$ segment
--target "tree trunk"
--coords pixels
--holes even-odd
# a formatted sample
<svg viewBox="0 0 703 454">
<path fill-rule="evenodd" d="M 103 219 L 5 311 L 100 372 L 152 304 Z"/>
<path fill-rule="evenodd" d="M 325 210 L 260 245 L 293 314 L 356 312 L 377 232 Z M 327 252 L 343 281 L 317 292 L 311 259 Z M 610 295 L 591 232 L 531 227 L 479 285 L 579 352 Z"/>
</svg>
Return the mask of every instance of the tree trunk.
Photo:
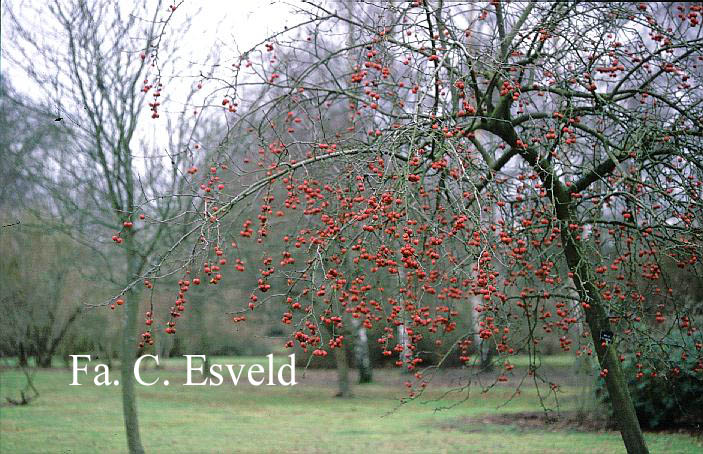
<svg viewBox="0 0 703 454">
<path fill-rule="evenodd" d="M 476 309 L 481 305 L 479 296 L 475 296 L 470 299 L 471 309 L 471 316 L 473 332 L 473 342 L 475 346 L 478 357 L 479 355 L 480 370 L 488 372 L 492 370 L 493 366 L 492 362 L 493 352 L 489 345 L 480 337 L 481 326 L 480 325 L 480 314 Z"/>
<path fill-rule="evenodd" d="M 343 346 L 334 349 L 335 359 L 338 378 L 338 390 L 337 397 L 351 397 L 352 395 L 349 380 L 349 367 L 345 347 Z"/>
<path fill-rule="evenodd" d="M 137 348 L 137 319 L 139 308 L 139 300 L 140 288 L 137 284 L 125 296 L 123 319 L 123 328 L 121 350 L 121 380 L 123 407 L 123 413 L 128 447 L 130 454 L 143 454 L 144 450 L 141 443 L 138 419 L 133 370 Z M 138 276 L 136 251 L 132 249 L 134 243 L 128 240 L 125 245 L 128 249 L 128 277 L 130 281 Z"/>
<path fill-rule="evenodd" d="M 402 350 L 400 353 L 400 361 L 402 361 L 403 371 L 405 373 L 410 373 L 411 369 L 408 367 L 411 365 L 412 357 L 412 351 L 410 347 L 410 339 L 407 327 L 406 327 L 405 323 L 407 323 L 407 315 L 405 309 L 403 309 L 400 314 L 400 319 L 401 323 L 397 326 L 397 343 L 402 346 Z M 408 283 L 407 282 L 406 273 L 405 268 L 401 266 L 398 271 L 399 283 L 399 288 Z M 405 302 L 402 298 L 398 304 L 401 306 L 405 307 Z"/>
<path fill-rule="evenodd" d="M 479 344 L 480 358 L 480 367 L 481 371 L 486 372 L 490 372 L 494 370 L 493 358 L 495 354 L 494 350 L 489 343 L 485 342 L 483 341 Z"/>
<path fill-rule="evenodd" d="M 581 249 L 582 239 L 576 239 L 568 228 L 569 224 L 578 223 L 573 214 L 572 199 L 566 187 L 558 178 L 552 163 L 545 159 L 540 160 L 539 155 L 535 150 L 528 147 L 519 153 L 526 160 L 539 176 L 544 186 L 554 201 L 557 218 L 561 224 L 562 251 L 565 257 L 580 299 L 590 305 L 590 309 L 584 309 L 587 324 L 588 324 L 601 369 L 609 370 L 605 378 L 607 389 L 612 402 L 614 414 L 627 450 L 629 454 L 641 454 L 649 452 L 641 429 L 620 363 L 613 348 L 609 345 L 603 346 L 600 340 L 600 331 L 609 329 L 610 325 L 600 293 L 593 283 L 595 279 L 591 272 L 592 268 L 587 256 Z M 496 122 L 490 125 L 490 130 L 512 146 L 518 146 L 518 135 L 510 124 L 509 111 L 509 97 L 503 97 L 503 104 L 496 108 L 496 112 L 501 112 L 507 122 Z"/>
<path fill-rule="evenodd" d="M 159 365 L 154 366 L 157 370 L 163 368 L 164 360 L 169 358 L 171 350 L 172 342 L 172 338 L 161 331 L 157 333 L 155 340 L 155 349 L 161 361 L 160 361 Z"/>
<path fill-rule="evenodd" d="M 23 343 L 21 342 L 20 341 L 18 348 L 18 362 L 17 366 L 20 367 L 27 367 L 28 365 L 28 356 Z"/>
<path fill-rule="evenodd" d="M 343 342 L 342 346 L 331 349 L 334 356 L 337 375 L 338 387 L 338 391 L 335 396 L 338 397 L 350 397 L 352 396 L 349 378 L 349 364 L 346 350 L 346 346 Z M 335 336 L 344 334 L 346 338 L 346 327 L 342 330 L 335 332 L 332 326 L 326 326 L 326 328 L 331 337 L 334 338 Z"/>
<path fill-rule="evenodd" d="M 410 348 L 410 341 L 408 333 L 406 328 L 404 324 L 400 324 L 397 328 L 397 334 L 398 342 L 402 347 L 401 355 L 400 359 L 403 363 L 403 369 L 405 373 L 409 372 L 408 366 L 412 360 L 412 351 Z"/>
<path fill-rule="evenodd" d="M 51 335 L 51 329 L 49 329 L 47 338 L 42 341 L 42 345 L 46 346 L 43 352 L 37 352 L 37 365 L 42 368 L 50 368 L 52 365 L 52 360 L 60 343 L 65 336 L 68 330 L 81 312 L 81 307 L 79 306 L 72 312 L 63 325 L 56 336 Z M 55 319 L 52 324 L 55 322 Z"/>
<path fill-rule="evenodd" d="M 112 348 L 110 345 L 107 349 L 101 340 L 98 340 L 96 347 L 102 363 L 106 364 L 110 368 L 112 367 L 112 363 L 113 355 Z"/>
<path fill-rule="evenodd" d="M 578 243 L 567 229 L 562 229 L 562 240 L 564 244 L 564 252 L 570 269 L 574 276 L 573 280 L 582 300 L 589 304 L 590 308 L 584 310 L 601 369 L 607 371 L 605 378 L 607 388 L 612 404 L 615 417 L 628 453 L 633 454 L 649 453 L 648 449 L 636 415 L 634 407 L 620 363 L 616 355 L 616 350 L 609 345 L 603 346 L 600 337 L 601 331 L 609 330 L 609 321 L 597 288 L 593 285 L 587 258 L 580 252 Z"/>
<path fill-rule="evenodd" d="M 37 354 L 36 357 L 37 366 L 41 368 L 51 368 L 52 364 L 52 355 L 51 351 L 43 354 Z"/>
<path fill-rule="evenodd" d="M 202 297 L 202 287 L 196 287 L 196 289 L 191 296 L 190 304 L 192 309 L 192 313 L 194 318 L 194 326 L 197 330 L 198 334 L 198 349 L 196 354 L 205 355 L 205 359 L 203 365 L 203 375 L 206 377 L 210 377 L 210 358 L 210 347 L 208 331 L 205 321 L 205 317 L 207 312 L 205 306 L 207 299 Z"/>
<path fill-rule="evenodd" d="M 360 319 L 352 319 L 352 324 L 354 328 L 356 336 L 354 348 L 355 358 L 359 374 L 359 382 L 360 384 L 372 382 L 372 371 L 373 371 L 371 363 L 366 329 Z"/>
<path fill-rule="evenodd" d="M 52 310 L 48 310 L 47 315 L 48 321 L 42 326 L 36 328 L 33 352 L 33 355 L 35 359 L 35 366 L 42 368 L 47 368 L 51 367 L 51 357 L 47 355 L 47 345 L 48 345 L 52 327 L 55 321 L 55 316 Z"/>
</svg>

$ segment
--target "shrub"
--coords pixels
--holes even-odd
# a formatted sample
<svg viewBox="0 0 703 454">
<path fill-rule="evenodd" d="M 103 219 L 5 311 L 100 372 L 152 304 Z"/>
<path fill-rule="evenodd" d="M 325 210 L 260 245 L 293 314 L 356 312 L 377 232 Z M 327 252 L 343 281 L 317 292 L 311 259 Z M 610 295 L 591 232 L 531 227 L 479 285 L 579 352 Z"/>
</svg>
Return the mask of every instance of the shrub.
<svg viewBox="0 0 703 454">
<path fill-rule="evenodd" d="M 661 344 L 660 360 L 651 362 L 647 365 L 641 364 L 636 356 L 632 355 L 623 362 L 623 371 L 627 380 L 638 418 L 642 427 L 650 429 L 687 426 L 692 427 L 699 426 L 703 420 L 703 373 L 702 354 L 695 346 L 696 342 L 692 337 L 680 333 L 667 336 Z M 610 408 L 610 402 L 603 378 L 598 378 L 596 386 L 596 397 Z M 609 417 L 613 418 L 612 409 Z"/>
</svg>

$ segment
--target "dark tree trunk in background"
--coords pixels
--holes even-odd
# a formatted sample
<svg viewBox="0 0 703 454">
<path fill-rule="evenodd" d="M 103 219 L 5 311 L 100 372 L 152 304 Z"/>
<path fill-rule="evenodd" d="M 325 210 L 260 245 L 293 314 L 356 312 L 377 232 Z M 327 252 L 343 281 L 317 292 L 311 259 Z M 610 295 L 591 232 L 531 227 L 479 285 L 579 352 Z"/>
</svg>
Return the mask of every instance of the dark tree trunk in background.
<svg viewBox="0 0 703 454">
<path fill-rule="evenodd" d="M 335 360 L 338 379 L 338 391 L 335 397 L 350 397 L 352 396 L 349 378 L 349 367 L 346 350 L 343 346 L 334 349 Z"/>
<path fill-rule="evenodd" d="M 48 353 L 49 354 L 39 354 L 36 356 L 37 366 L 41 368 L 51 368 L 52 364 L 52 355 Z"/>
<path fill-rule="evenodd" d="M 493 363 L 493 359 L 495 351 L 489 343 L 483 341 L 477 346 L 480 357 L 480 369 L 485 372 L 489 372 L 493 370 L 494 366 Z"/>
<path fill-rule="evenodd" d="M 205 355 L 206 358 L 203 364 L 203 374 L 206 378 L 210 376 L 210 362 L 209 358 L 210 350 L 210 346 L 208 332 L 205 320 L 206 311 L 204 306 L 207 300 L 202 297 L 202 287 L 197 287 L 191 297 L 191 306 L 194 319 L 194 324 L 197 329 L 198 335 L 198 350 L 194 354 Z"/>
<path fill-rule="evenodd" d="M 18 348 L 18 367 L 27 367 L 28 363 L 27 353 L 25 349 L 24 344 L 20 341 Z"/>
<path fill-rule="evenodd" d="M 56 323 L 56 317 L 51 313 L 50 323 L 47 325 L 45 333 L 40 340 L 39 344 L 44 348 L 41 351 L 37 349 L 36 358 L 38 367 L 45 368 L 50 368 L 52 365 L 52 360 L 57 350 L 59 345 L 65 336 L 68 330 L 81 312 L 82 310 L 80 305 L 73 310 L 56 335 L 53 335 L 53 327 Z"/>
</svg>

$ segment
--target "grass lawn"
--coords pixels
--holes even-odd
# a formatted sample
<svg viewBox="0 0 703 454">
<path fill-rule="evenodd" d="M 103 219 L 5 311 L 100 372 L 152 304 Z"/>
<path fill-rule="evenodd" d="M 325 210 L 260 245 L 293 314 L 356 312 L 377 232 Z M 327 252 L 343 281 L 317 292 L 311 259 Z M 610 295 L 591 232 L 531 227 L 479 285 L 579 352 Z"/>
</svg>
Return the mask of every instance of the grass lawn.
<svg viewBox="0 0 703 454">
<path fill-rule="evenodd" d="M 146 382 L 158 377 L 171 381 L 169 386 L 138 387 L 139 413 L 143 443 L 148 453 L 193 453 L 366 452 L 437 453 L 445 452 L 520 453 L 611 453 L 625 452 L 620 436 L 615 432 L 559 431 L 480 423 L 480 415 L 536 410 L 540 408 L 534 386 L 525 386 L 521 394 L 503 406 L 513 393 L 515 386 L 498 386 L 485 395 L 473 387 L 469 399 L 447 410 L 435 411 L 437 407 L 450 405 L 465 397 L 457 394 L 442 396 L 452 381 L 444 376 L 423 398 L 397 408 L 405 377 L 397 370 L 376 370 L 378 383 L 354 387 L 355 398 L 335 399 L 335 371 L 308 370 L 303 378 L 301 368 L 297 370 L 298 385 L 294 387 L 268 386 L 253 387 L 247 383 L 234 387 L 228 382 L 218 387 L 185 387 L 185 362 L 179 359 L 167 361 L 165 370 L 147 370 L 142 375 Z M 34 382 L 42 395 L 26 407 L 0 407 L 0 453 L 113 453 L 126 452 L 119 386 L 95 387 L 89 376 L 82 375 L 80 387 L 70 386 L 71 373 L 67 368 L 37 371 Z M 703 440 L 682 434 L 652 433 L 646 435 L 652 453 L 703 453 Z M 5 396 L 17 397 L 25 379 L 17 369 L 5 368 L 0 374 L 0 398 L 5 402 Z M 575 405 L 577 388 L 565 386 L 559 394 L 560 408 L 567 410 Z M 265 358 L 210 358 L 215 362 L 237 364 L 266 363 Z M 120 378 L 116 368 L 111 379 Z M 558 367 L 564 361 L 554 361 Z"/>
</svg>

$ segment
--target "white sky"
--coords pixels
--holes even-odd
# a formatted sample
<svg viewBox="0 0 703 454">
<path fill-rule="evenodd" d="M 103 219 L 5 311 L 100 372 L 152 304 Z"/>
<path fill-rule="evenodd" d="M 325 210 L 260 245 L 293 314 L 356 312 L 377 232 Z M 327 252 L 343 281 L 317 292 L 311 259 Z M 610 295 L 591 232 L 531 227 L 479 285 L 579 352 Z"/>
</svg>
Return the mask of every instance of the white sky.
<svg viewBox="0 0 703 454">
<path fill-rule="evenodd" d="M 199 80 L 196 76 L 200 70 L 205 74 L 214 62 L 228 68 L 233 62 L 238 61 L 240 55 L 269 36 L 284 29 L 285 25 L 292 25 L 300 19 L 291 14 L 293 5 L 282 1 L 248 0 L 185 0 L 173 16 L 174 22 L 172 29 L 178 29 L 181 21 L 191 20 L 191 25 L 184 37 L 175 37 L 179 47 L 177 53 L 179 61 L 175 66 L 164 72 L 164 82 L 169 84 L 167 96 L 171 96 L 160 111 L 162 115 L 180 111 L 183 105 L 183 98 Z M 205 82 L 203 88 L 192 101 L 196 105 L 202 103 L 203 99 L 212 94 L 212 89 L 221 89 L 224 85 L 220 82 Z M 156 139 L 167 133 L 166 128 L 156 126 Z M 204 61 L 214 50 L 218 53 L 217 60 Z M 181 79 L 168 79 L 169 75 L 185 76 Z M 216 98 L 218 103 L 224 93 L 220 90 Z M 173 34 L 167 38 L 174 39 Z"/>
<path fill-rule="evenodd" d="M 285 25 L 294 25 L 300 18 L 291 13 L 295 5 L 283 1 L 261 0 L 185 0 L 177 9 L 163 39 L 176 43 L 177 51 L 168 57 L 175 65 L 162 68 L 162 81 L 165 85 L 163 103 L 158 121 L 151 120 L 148 106 L 144 109 L 139 120 L 134 144 L 144 141 L 162 149 L 168 141 L 168 130 L 166 120 L 182 110 L 185 97 L 197 83 L 199 71 L 206 73 L 212 64 L 220 62 L 229 67 L 231 63 L 238 60 L 239 55 L 275 32 L 283 30 Z M 3 13 L 6 7 L 11 8 L 39 39 L 48 39 L 51 45 L 61 50 L 67 48 L 60 41 L 56 42 L 50 30 L 51 19 L 47 0 L 0 0 Z M 41 89 L 19 69 L 3 57 L 0 61 L 0 68 L 15 89 L 39 102 L 45 101 Z M 206 83 L 193 101 L 197 106 L 216 88 L 222 88 L 221 83 Z M 13 43 L 8 39 L 9 25 L 6 16 L 2 13 L 2 45 L 5 51 L 11 50 Z M 46 106 L 58 115 L 70 117 L 71 110 L 78 107 L 66 105 L 63 111 L 57 106 Z M 183 36 L 177 36 L 177 32 L 184 21 L 191 21 L 191 26 Z M 163 2 L 161 18 L 165 18 L 170 3 L 178 4 L 180 0 Z M 118 0 L 125 10 L 131 10 L 132 0 Z M 218 53 L 217 60 L 205 61 L 214 51 Z M 220 91 L 217 95 L 218 102 L 224 93 Z M 151 6 L 157 2 L 149 0 L 146 5 Z M 41 64 L 41 57 L 37 56 L 37 64 Z M 151 97 L 147 94 L 147 102 L 152 102 Z"/>
<path fill-rule="evenodd" d="M 279 1 L 245 0 L 186 0 L 179 8 L 174 18 L 180 20 L 187 18 L 192 21 L 192 26 L 181 42 L 184 55 L 192 55 L 194 59 L 198 59 L 207 54 L 212 46 L 218 45 L 226 59 L 238 56 L 237 50 L 244 51 L 265 38 L 269 35 L 281 30 L 293 17 L 291 13 L 292 5 Z"/>
<path fill-rule="evenodd" d="M 171 75 L 184 76 L 182 82 L 193 86 L 198 79 L 192 78 L 200 71 L 207 72 L 208 66 L 202 64 L 215 48 L 219 54 L 219 61 L 232 63 L 243 52 L 275 32 L 282 30 L 284 26 L 297 19 L 291 13 L 293 5 L 282 1 L 264 0 L 185 0 L 175 13 L 165 35 L 165 39 L 174 41 L 178 46 L 174 61 L 179 61 L 175 67 L 163 68 L 164 82 L 179 82 L 169 80 Z M 47 0 L 1 0 L 0 6 L 3 11 L 8 7 L 19 16 L 21 21 L 40 39 L 55 39 L 44 26 L 51 21 Z M 12 64 L 5 58 L 1 58 L 0 68 L 7 77 L 14 88 L 34 98 L 41 98 L 41 91 Z M 6 52 L 13 44 L 8 35 L 10 27 L 5 14 L 1 14 L 3 32 L 1 44 Z M 182 23 L 187 20 L 191 21 L 191 26 L 183 36 L 175 36 L 172 32 L 179 29 Z M 119 0 L 126 10 L 130 9 L 131 0 Z M 166 17 L 168 6 L 172 3 L 167 1 L 163 5 L 162 17 Z M 63 44 L 51 42 L 58 49 L 64 48 Z M 171 94 L 180 91 L 172 87 Z M 41 64 L 41 58 L 37 58 L 36 64 Z M 40 17 L 46 12 L 47 18 Z"/>
<path fill-rule="evenodd" d="M 187 19 L 192 22 L 192 26 L 184 36 L 177 38 L 182 56 L 190 56 L 194 59 L 201 59 L 216 44 L 225 44 L 223 50 L 246 49 L 270 34 L 280 30 L 294 18 L 291 12 L 293 5 L 284 1 L 269 0 L 185 0 L 173 17 L 174 25 L 178 25 Z M 48 15 L 47 0 L 1 0 L 0 5 L 3 10 L 8 6 L 26 22 L 36 21 L 36 27 L 32 27 L 33 32 L 41 36 L 44 23 L 44 18 L 34 16 L 34 11 L 45 11 Z M 11 42 L 6 41 L 6 36 L 4 32 L 2 46 L 12 46 Z M 1 17 L 3 29 L 8 25 L 4 13 Z M 130 0 L 119 0 L 128 10 Z M 23 12 L 31 11 L 32 17 L 22 17 Z M 5 61 L 1 62 L 3 71 L 9 69 Z M 171 2 L 164 2 L 164 13 Z M 177 3 L 181 0 L 177 0 L 172 3 Z M 17 83 L 23 82 L 17 79 Z"/>
</svg>

